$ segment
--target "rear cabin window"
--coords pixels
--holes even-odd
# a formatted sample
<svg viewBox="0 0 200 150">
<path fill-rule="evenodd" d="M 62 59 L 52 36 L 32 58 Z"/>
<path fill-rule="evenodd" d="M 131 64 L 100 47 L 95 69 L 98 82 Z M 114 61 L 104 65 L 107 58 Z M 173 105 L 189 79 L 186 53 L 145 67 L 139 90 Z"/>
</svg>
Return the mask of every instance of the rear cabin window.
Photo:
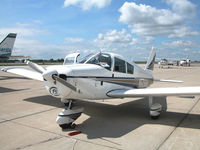
<svg viewBox="0 0 200 150">
<path fill-rule="evenodd" d="M 127 64 L 127 73 L 129 74 L 133 74 L 134 70 L 134 69 L 133 65 L 132 65 L 128 63 Z"/>
<path fill-rule="evenodd" d="M 114 71 L 124 73 L 126 73 L 126 68 L 125 61 L 115 57 L 115 60 Z"/>
</svg>

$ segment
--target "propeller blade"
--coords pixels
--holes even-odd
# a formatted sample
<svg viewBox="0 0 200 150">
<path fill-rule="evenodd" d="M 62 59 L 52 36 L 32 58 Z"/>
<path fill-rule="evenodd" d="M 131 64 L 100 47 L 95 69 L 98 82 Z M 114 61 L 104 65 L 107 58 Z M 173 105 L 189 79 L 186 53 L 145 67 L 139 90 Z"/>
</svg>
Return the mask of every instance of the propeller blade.
<svg viewBox="0 0 200 150">
<path fill-rule="evenodd" d="M 41 66 L 40 66 L 37 64 L 30 61 L 25 61 L 26 64 L 34 70 L 40 73 L 44 73 L 46 70 Z"/>
<path fill-rule="evenodd" d="M 71 84 L 67 82 L 63 79 L 59 77 L 56 75 L 52 75 L 53 78 L 58 82 L 62 84 L 67 87 L 76 92 L 77 90 L 77 88 Z"/>
</svg>

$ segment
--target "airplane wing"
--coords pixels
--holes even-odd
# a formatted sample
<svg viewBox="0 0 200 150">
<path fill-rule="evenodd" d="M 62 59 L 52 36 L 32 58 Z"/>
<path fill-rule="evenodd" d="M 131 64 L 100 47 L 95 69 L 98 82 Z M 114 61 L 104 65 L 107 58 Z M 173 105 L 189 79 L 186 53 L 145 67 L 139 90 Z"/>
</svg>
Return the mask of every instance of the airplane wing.
<svg viewBox="0 0 200 150">
<path fill-rule="evenodd" d="M 41 81 L 43 81 L 43 79 L 42 74 L 41 74 L 37 72 L 26 69 L 14 67 L 8 67 L 1 69 L 2 71 L 7 72 L 8 72 L 19 75 L 29 78 Z"/>
<path fill-rule="evenodd" d="M 107 93 L 107 96 L 115 98 L 135 97 L 155 96 L 170 96 L 193 95 L 200 95 L 200 86 L 196 86 L 198 87 L 179 87 L 161 88 L 153 88 L 137 89 L 133 89 L 127 90 L 123 89 L 113 90 Z"/>
<path fill-rule="evenodd" d="M 155 79 L 155 78 L 152 80 L 159 82 L 165 82 L 178 83 L 182 83 L 183 81 L 178 80 L 174 80 L 160 79 Z"/>
</svg>

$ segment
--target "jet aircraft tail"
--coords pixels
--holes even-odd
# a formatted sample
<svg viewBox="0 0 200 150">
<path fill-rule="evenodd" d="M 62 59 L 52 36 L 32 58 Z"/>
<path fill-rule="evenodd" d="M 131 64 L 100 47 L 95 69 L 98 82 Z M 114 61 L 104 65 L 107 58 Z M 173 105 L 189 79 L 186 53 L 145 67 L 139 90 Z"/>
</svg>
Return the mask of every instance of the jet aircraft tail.
<svg viewBox="0 0 200 150">
<path fill-rule="evenodd" d="M 17 34 L 15 33 L 9 33 L 0 44 L 0 56 L 3 57 L 7 57 L 11 56 L 12 51 L 14 44 Z"/>
<path fill-rule="evenodd" d="M 153 46 L 148 59 L 145 67 L 145 70 L 149 70 L 147 71 L 152 72 L 154 68 L 154 64 L 156 55 L 156 51 L 154 47 Z"/>
</svg>

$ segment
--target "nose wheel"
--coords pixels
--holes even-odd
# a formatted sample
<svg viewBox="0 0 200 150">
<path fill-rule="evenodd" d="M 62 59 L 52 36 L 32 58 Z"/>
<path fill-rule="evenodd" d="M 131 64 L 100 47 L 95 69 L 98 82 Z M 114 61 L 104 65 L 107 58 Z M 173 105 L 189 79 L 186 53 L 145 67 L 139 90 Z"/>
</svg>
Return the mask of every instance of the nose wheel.
<svg viewBox="0 0 200 150">
<path fill-rule="evenodd" d="M 70 124 L 59 124 L 59 125 L 63 130 L 69 128 L 73 127 L 72 126 L 72 123 L 68 123 Z"/>
<path fill-rule="evenodd" d="M 59 126 L 63 129 L 74 128 L 73 123 L 82 113 L 84 109 L 83 107 L 72 107 L 72 100 L 69 100 L 69 102 L 68 107 L 62 110 L 58 115 L 56 121 Z"/>
</svg>

